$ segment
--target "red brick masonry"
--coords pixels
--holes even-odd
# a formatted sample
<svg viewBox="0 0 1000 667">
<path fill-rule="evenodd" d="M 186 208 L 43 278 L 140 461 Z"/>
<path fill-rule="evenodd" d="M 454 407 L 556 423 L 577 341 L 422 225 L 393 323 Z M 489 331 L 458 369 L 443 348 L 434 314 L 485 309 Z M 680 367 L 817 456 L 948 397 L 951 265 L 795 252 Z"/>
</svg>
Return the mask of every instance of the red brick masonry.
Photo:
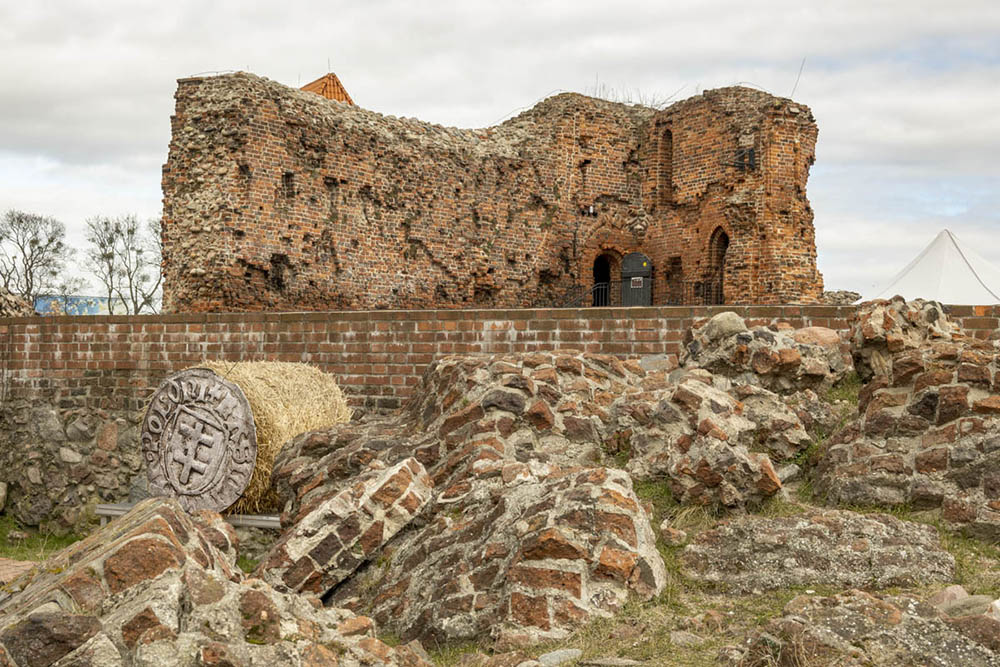
<svg viewBox="0 0 1000 667">
<path fill-rule="evenodd" d="M 108 410 L 136 409 L 166 374 L 208 359 L 293 361 L 311 363 L 335 375 L 354 404 L 375 408 L 394 408 L 410 395 L 428 364 L 437 356 L 455 353 L 500 353 L 564 347 L 625 356 L 678 353 L 684 333 L 695 321 L 731 309 L 756 325 L 786 321 L 796 327 L 816 325 L 845 331 L 855 310 L 853 306 L 784 306 L 745 306 L 576 309 L 400 311 L 199 314 L 13 318 L 0 321 L 0 362 L 3 398 L 47 399 L 55 403 L 70 398 L 79 407 Z M 1000 327 L 1000 306 L 954 306 L 950 313 L 968 330 L 984 338 Z"/>
<path fill-rule="evenodd" d="M 732 87 L 709 91 L 661 110 L 620 104 L 569 93 L 553 96 L 498 126 L 476 130 L 446 128 L 412 119 L 400 119 L 331 101 L 247 73 L 182 79 L 178 84 L 170 150 L 163 172 L 163 297 L 166 312 L 198 312 L 549 307 L 574 303 L 573 296 L 599 282 L 620 280 L 623 258 L 636 251 L 645 255 L 652 270 L 652 303 L 816 303 L 824 288 L 817 268 L 813 213 L 805 194 L 818 131 L 809 107 L 750 88 Z"/>
</svg>

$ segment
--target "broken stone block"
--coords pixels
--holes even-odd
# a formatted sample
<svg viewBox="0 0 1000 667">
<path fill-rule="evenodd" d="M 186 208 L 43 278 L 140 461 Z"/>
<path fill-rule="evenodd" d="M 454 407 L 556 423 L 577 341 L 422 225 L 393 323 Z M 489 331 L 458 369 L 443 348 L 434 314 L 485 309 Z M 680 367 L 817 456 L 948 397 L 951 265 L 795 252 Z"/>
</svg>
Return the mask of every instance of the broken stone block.
<svg viewBox="0 0 1000 667">
<path fill-rule="evenodd" d="M 957 627 L 953 620 L 947 622 L 926 611 L 914 598 L 876 595 L 859 590 L 850 590 L 833 596 L 801 595 L 790 601 L 783 611 L 784 615 L 769 622 L 764 629 L 748 637 L 738 655 L 741 664 L 780 664 L 859 664 L 960 665 L 974 667 L 989 667 L 997 664 L 1000 657 L 978 632 L 979 627 Z"/>
<path fill-rule="evenodd" d="M 508 645 L 522 645 L 565 636 L 574 628 L 592 618 L 611 615 L 622 606 L 631 593 L 647 600 L 663 588 L 666 574 L 649 523 L 624 472 L 615 470 L 550 468 L 505 482 L 500 476 L 471 481 L 469 491 L 451 502 L 439 496 L 425 526 L 399 534 L 382 562 L 371 562 L 333 592 L 331 603 L 365 611 L 404 639 L 417 638 L 426 643 L 490 635 Z"/>
<path fill-rule="evenodd" d="M 348 577 L 412 520 L 430 501 L 434 485 L 423 466 L 415 458 L 408 458 L 390 468 L 375 470 L 356 479 L 350 487 L 334 495 L 307 514 L 292 528 L 286 531 L 258 566 L 257 575 L 281 591 L 307 591 L 321 596 Z"/>
<path fill-rule="evenodd" d="M 903 521 L 887 515 L 863 515 L 846 511 L 831 510 L 789 517 L 771 518 L 748 516 L 735 518 L 694 537 L 682 553 L 682 561 L 689 576 L 727 590 L 743 592 L 812 585 L 888 587 L 949 580 L 954 574 L 954 558 L 941 547 L 936 530 L 930 526 Z"/>
<path fill-rule="evenodd" d="M 681 366 L 690 369 L 698 367 L 731 379 L 734 384 L 748 384 L 762 387 L 780 394 L 789 394 L 806 389 L 825 389 L 833 385 L 850 370 L 850 359 L 841 354 L 837 332 L 814 327 L 798 330 L 772 330 L 766 327 L 747 328 L 735 313 L 727 312 L 718 314 L 703 324 L 690 330 L 686 337 L 680 360 Z"/>
<path fill-rule="evenodd" d="M 406 647 L 391 648 L 374 638 L 373 623 L 360 621 L 349 611 L 323 607 L 317 599 L 276 591 L 260 579 L 245 579 L 235 565 L 235 533 L 217 513 L 204 511 L 189 517 L 174 499 L 150 499 L 87 538 L 65 549 L 40 567 L 11 583 L 0 596 L 0 659 L 8 658 L 18 665 L 137 665 L 157 667 L 197 664 L 338 664 L 345 665 L 382 664 L 400 667 L 429 667 L 429 663 Z"/>
</svg>

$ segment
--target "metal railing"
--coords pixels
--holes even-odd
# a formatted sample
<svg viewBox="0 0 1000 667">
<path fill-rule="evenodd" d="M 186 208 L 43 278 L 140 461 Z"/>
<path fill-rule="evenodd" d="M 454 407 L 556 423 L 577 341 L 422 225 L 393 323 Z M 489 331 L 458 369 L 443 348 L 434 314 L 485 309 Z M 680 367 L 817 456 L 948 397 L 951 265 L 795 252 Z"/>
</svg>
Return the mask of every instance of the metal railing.
<svg viewBox="0 0 1000 667">
<path fill-rule="evenodd" d="M 724 303 L 723 286 L 721 280 L 691 280 L 683 281 L 667 282 L 665 298 L 663 302 L 666 305 L 720 305 Z"/>
<path fill-rule="evenodd" d="M 608 282 L 596 283 L 591 287 L 582 290 L 565 303 L 562 307 L 598 307 L 617 306 L 621 305 L 621 287 L 622 281 L 612 281 Z"/>
<path fill-rule="evenodd" d="M 662 299 L 658 299 L 656 294 L 652 294 L 652 301 L 661 305 L 720 305 L 724 303 L 723 286 L 721 280 L 691 280 L 687 281 L 672 281 L 667 283 L 665 293 Z M 617 307 L 622 305 L 622 285 L 624 281 L 609 281 L 595 284 L 588 288 L 584 288 L 566 301 L 562 307 L 570 308 L 589 307 Z"/>
</svg>

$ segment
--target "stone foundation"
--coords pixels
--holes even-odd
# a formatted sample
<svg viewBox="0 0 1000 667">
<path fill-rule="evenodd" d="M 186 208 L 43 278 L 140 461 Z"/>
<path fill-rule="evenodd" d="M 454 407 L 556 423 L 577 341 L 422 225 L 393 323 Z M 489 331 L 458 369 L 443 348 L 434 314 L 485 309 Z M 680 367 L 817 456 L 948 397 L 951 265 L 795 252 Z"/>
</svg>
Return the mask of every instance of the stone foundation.
<svg viewBox="0 0 1000 667">
<path fill-rule="evenodd" d="M 258 314 L 198 314 L 121 317 L 37 317 L 0 320 L 0 481 L 8 484 L 7 510 L 23 522 L 58 532 L 90 521 L 89 509 L 98 503 L 134 500 L 144 496 L 145 473 L 139 459 L 137 429 L 144 401 L 167 374 L 209 359 L 293 361 L 311 363 L 334 375 L 357 411 L 384 411 L 399 407 L 411 395 L 431 361 L 444 354 L 520 352 L 570 347 L 596 353 L 668 361 L 679 352 L 686 329 L 722 310 L 735 310 L 751 327 L 786 321 L 795 326 L 827 326 L 846 334 L 854 306 L 753 306 L 730 308 L 663 308 L 469 311 L 391 311 Z M 1000 308 L 949 307 L 949 316 L 975 336 L 985 338 L 997 330 Z"/>
</svg>

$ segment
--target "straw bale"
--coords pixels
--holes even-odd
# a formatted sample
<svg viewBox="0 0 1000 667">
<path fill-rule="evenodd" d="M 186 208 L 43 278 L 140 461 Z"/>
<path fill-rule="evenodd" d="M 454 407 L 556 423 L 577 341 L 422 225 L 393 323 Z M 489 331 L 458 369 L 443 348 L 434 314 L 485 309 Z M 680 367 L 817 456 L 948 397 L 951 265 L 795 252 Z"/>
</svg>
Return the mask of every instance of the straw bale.
<svg viewBox="0 0 1000 667">
<path fill-rule="evenodd" d="M 196 368 L 206 368 L 235 384 L 242 390 L 250 404 L 256 427 L 258 452 L 256 464 L 250 481 L 242 496 L 228 511 L 234 513 L 258 513 L 278 510 L 278 500 L 270 489 L 270 477 L 275 457 L 282 447 L 298 434 L 350 421 L 351 412 L 334 377 L 306 364 L 279 362 L 236 362 L 216 361 L 199 364 Z"/>
</svg>

